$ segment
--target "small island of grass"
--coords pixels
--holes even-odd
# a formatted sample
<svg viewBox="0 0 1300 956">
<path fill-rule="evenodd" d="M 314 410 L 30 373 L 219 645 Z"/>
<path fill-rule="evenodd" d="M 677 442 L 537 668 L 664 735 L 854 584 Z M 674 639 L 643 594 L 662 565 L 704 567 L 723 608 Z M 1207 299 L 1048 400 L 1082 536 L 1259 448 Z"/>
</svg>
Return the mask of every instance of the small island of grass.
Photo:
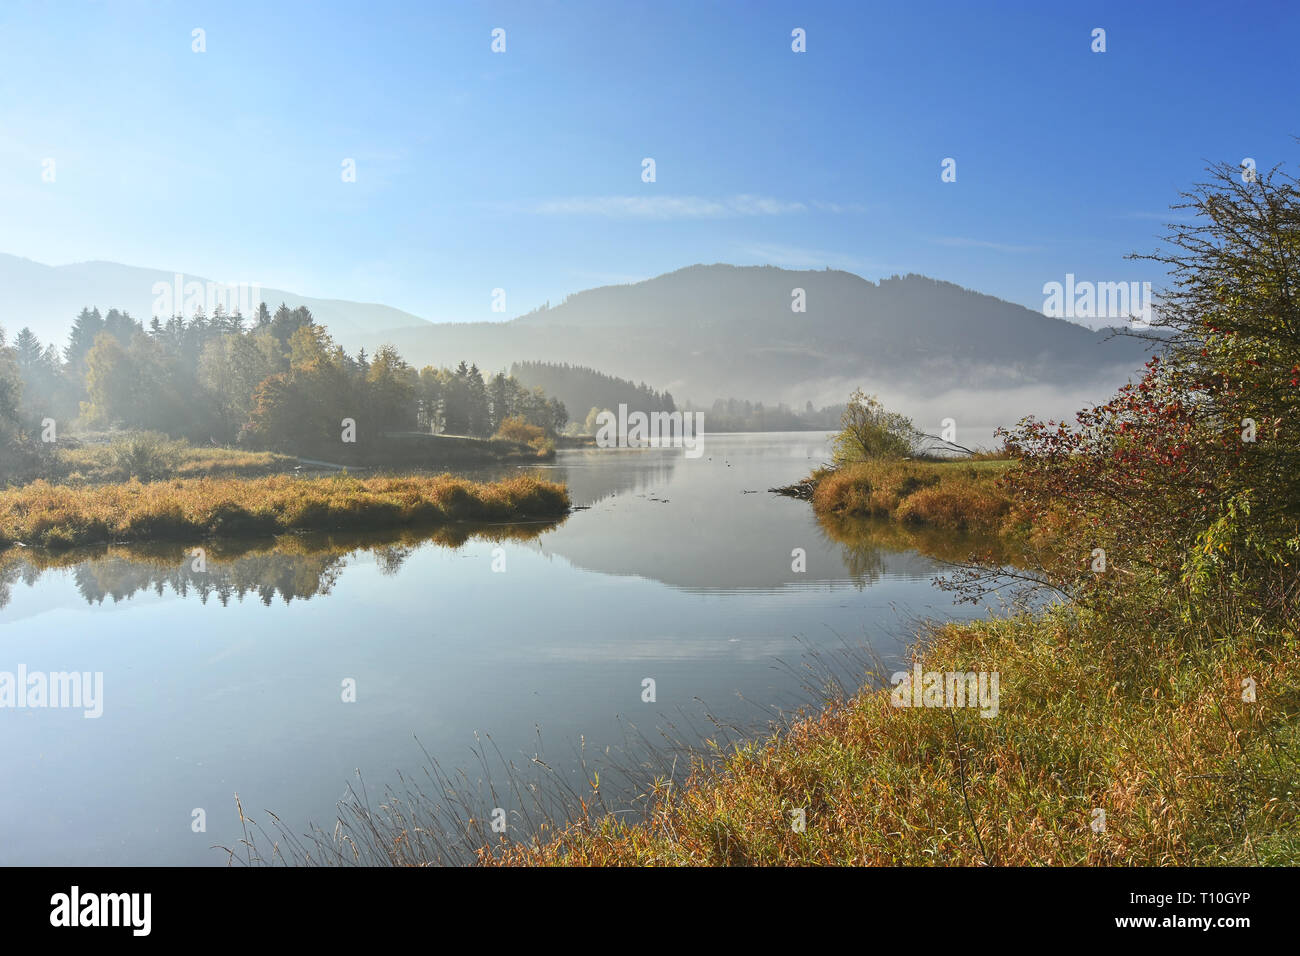
<svg viewBox="0 0 1300 956">
<path fill-rule="evenodd" d="M 16 544 L 54 549 L 110 542 L 165 540 L 191 541 L 211 536 L 252 536 L 304 531 L 373 530 L 457 522 L 510 522 L 554 519 L 568 513 L 570 501 L 564 485 L 522 475 L 495 482 L 477 482 L 451 475 L 360 478 L 342 474 L 323 478 L 298 478 L 282 474 L 253 479 L 196 478 L 77 487 L 40 481 L 0 492 L 0 549 Z"/>
</svg>

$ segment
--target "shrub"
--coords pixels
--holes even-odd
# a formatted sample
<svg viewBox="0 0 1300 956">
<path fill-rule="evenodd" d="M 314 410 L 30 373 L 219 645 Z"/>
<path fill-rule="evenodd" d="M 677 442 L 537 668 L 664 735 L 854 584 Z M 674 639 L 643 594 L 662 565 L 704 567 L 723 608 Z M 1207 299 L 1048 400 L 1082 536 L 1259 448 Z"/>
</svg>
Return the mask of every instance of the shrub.
<svg viewBox="0 0 1300 956">
<path fill-rule="evenodd" d="M 537 451 L 539 457 L 549 454 L 554 448 L 554 441 L 542 427 L 531 424 L 519 415 L 503 419 L 494 437 L 500 439 L 527 445 Z"/>
<path fill-rule="evenodd" d="M 880 458 L 901 458 L 910 454 L 919 434 L 911 420 L 900 414 L 888 411 L 874 395 L 869 396 L 859 389 L 853 393 L 841 417 L 841 430 L 833 442 L 833 459 L 838 464 Z"/>
<path fill-rule="evenodd" d="M 111 460 L 123 479 L 137 479 L 143 481 L 159 480 L 173 475 L 179 468 L 185 448 L 185 443 L 173 440 L 163 434 L 155 432 L 133 432 L 114 439 L 110 446 Z"/>
</svg>

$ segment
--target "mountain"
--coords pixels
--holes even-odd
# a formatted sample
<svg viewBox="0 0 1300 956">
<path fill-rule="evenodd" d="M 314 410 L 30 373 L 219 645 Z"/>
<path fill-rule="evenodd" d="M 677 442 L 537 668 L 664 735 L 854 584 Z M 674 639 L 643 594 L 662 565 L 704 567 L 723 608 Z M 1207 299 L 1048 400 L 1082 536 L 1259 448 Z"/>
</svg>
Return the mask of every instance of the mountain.
<svg viewBox="0 0 1300 956">
<path fill-rule="evenodd" d="M 74 317 L 85 307 L 98 307 L 101 313 L 115 307 L 148 324 L 161 293 L 154 290 L 159 283 L 175 290 L 177 273 L 95 260 L 63 266 L 50 266 L 12 255 L 0 254 L 0 326 L 11 336 L 26 325 L 44 342 L 64 345 Z M 423 319 L 389 306 L 310 297 L 272 288 L 260 288 L 255 299 L 252 287 L 245 291 L 243 311 L 247 319 L 257 307 L 257 300 L 264 301 L 273 312 L 282 301 L 293 309 L 303 304 L 342 341 L 358 340 L 369 346 L 371 339 L 389 328 L 427 325 Z M 171 310 L 180 313 L 188 283 L 198 282 L 206 299 L 209 286 L 233 300 L 239 298 L 240 290 L 199 276 L 182 275 L 180 299 Z M 204 309 L 210 314 L 213 306 L 207 304 Z"/>
<path fill-rule="evenodd" d="M 1065 389 L 1103 383 L 1107 391 L 1141 365 L 1148 351 L 1144 342 L 1093 330 L 945 282 L 913 274 L 874 282 L 844 271 L 793 271 L 770 267 L 696 265 L 635 284 L 603 287 L 571 295 L 562 303 L 504 323 L 432 324 L 390 332 L 389 339 L 410 361 L 446 363 L 468 355 L 483 368 L 495 369 L 523 359 L 583 365 L 671 392 L 676 399 L 707 403 L 718 397 L 739 396 L 792 404 L 841 402 L 857 384 L 882 392 L 1001 391 L 1038 387 Z M 806 311 L 792 311 L 795 289 L 802 289 Z"/>
<path fill-rule="evenodd" d="M 977 398 L 986 405 L 981 421 L 1000 421 L 1004 415 L 992 407 L 994 392 L 1019 395 L 1008 407 L 1016 412 L 1032 389 L 1087 390 L 1101 398 L 1141 365 L 1147 351 L 1140 341 L 1099 332 L 945 282 L 913 274 L 874 282 L 844 271 L 804 271 L 716 264 L 695 265 L 634 284 L 601 287 L 570 295 L 563 303 L 504 322 L 433 323 L 388 306 L 313 298 L 275 289 L 259 290 L 268 307 L 305 305 L 349 351 L 392 343 L 412 365 L 454 365 L 464 358 L 490 373 L 521 361 L 569 363 L 671 392 L 675 399 L 708 406 L 714 399 L 735 397 L 797 406 L 841 403 L 856 386 L 917 404 L 936 394 Z M 147 323 L 157 298 L 155 284 L 174 285 L 174 273 L 96 261 L 56 267 L 0 254 L 0 324 L 12 334 L 27 324 L 43 341 L 64 344 L 73 317 L 85 306 L 125 309 Z M 795 289 L 802 289 L 805 312 L 792 311 Z"/>
</svg>

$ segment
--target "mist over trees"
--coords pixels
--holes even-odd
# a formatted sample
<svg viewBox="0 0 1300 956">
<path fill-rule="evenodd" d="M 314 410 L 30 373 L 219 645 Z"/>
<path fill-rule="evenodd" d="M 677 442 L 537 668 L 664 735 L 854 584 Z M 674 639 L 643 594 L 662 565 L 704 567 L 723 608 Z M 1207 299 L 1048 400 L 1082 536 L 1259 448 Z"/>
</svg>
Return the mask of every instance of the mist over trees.
<svg viewBox="0 0 1300 956">
<path fill-rule="evenodd" d="M 839 427 L 840 419 L 844 409 L 844 405 L 832 405 L 816 408 L 808 400 L 802 410 L 796 410 L 783 403 L 773 405 L 729 398 L 715 400 L 709 407 L 699 407 L 690 402 L 685 403 L 683 410 L 704 412 L 706 427 L 714 432 L 782 431 L 831 430 Z"/>
<path fill-rule="evenodd" d="M 20 403 L 22 390 L 22 381 L 14 349 L 7 346 L 3 329 L 0 329 L 0 449 L 9 453 L 17 441 L 21 427 Z"/>
<path fill-rule="evenodd" d="M 742 431 L 794 431 L 838 428 L 844 405 L 840 404 L 815 408 L 809 400 L 801 411 L 782 403 L 768 404 L 733 398 L 718 399 L 706 407 L 687 401 L 680 406 L 669 391 L 657 391 L 646 384 L 607 374 L 585 366 L 543 361 L 522 361 L 511 364 L 510 375 L 525 385 L 541 389 L 561 400 L 566 407 L 584 415 L 580 430 L 588 434 L 594 433 L 597 427 L 594 413 L 607 410 L 616 412 L 620 404 L 645 413 L 682 411 L 703 412 L 708 429 L 717 432 Z"/>
<path fill-rule="evenodd" d="M 1145 342 L 1094 330 L 955 285 L 913 274 L 870 281 L 839 270 L 797 270 L 717 264 L 691 266 L 638 283 L 589 289 L 508 322 L 440 323 L 391 329 L 387 338 L 409 356 L 467 354 L 494 368 L 521 359 L 612 371 L 634 381 L 669 385 L 678 406 L 690 396 L 706 407 L 718 397 L 734 396 L 802 407 L 809 398 L 819 407 L 837 402 L 863 381 L 888 396 L 932 396 L 937 390 L 989 391 L 1039 386 L 1053 390 L 1094 390 L 1097 396 L 1107 394 L 1142 365 L 1150 352 Z M 577 419 L 592 405 L 559 393 Z"/>
<path fill-rule="evenodd" d="M 616 410 L 620 404 L 626 404 L 629 409 L 642 411 L 648 414 L 655 412 L 674 412 L 676 408 L 672 394 L 666 391 L 658 392 L 642 382 L 637 384 L 629 380 L 606 374 L 585 366 L 537 361 L 514 362 L 509 373 L 526 386 L 543 389 L 546 394 L 556 396 L 567 408 L 585 413 L 592 408 Z"/>
<path fill-rule="evenodd" d="M 48 441 L 40 441 L 49 422 L 60 437 L 72 430 L 146 430 L 209 445 L 236 445 L 295 453 L 312 453 L 338 446 L 343 420 L 355 422 L 356 444 L 363 448 L 392 433 L 417 432 L 487 438 L 511 419 L 516 434 L 553 436 L 569 422 L 564 403 L 499 371 L 486 380 L 477 366 L 461 361 L 456 368 L 413 367 L 390 345 L 349 355 L 305 307 L 290 309 L 283 304 L 272 314 L 263 302 L 251 320 L 218 307 L 210 317 L 200 310 L 192 317 L 155 318 L 146 326 L 123 311 L 86 308 L 74 319 L 65 348 L 41 342 L 27 327 L 10 339 L 0 330 L 0 475 L 27 472 Z"/>
<path fill-rule="evenodd" d="M 210 317 L 200 310 L 191 318 L 152 319 L 146 326 L 122 310 L 85 308 L 74 318 L 65 347 L 43 342 L 27 327 L 0 343 L 0 480 L 43 474 L 42 456 L 52 454 L 54 444 L 40 441 L 44 422 L 52 422 L 60 439 L 75 431 L 148 431 L 196 443 L 324 456 L 338 447 L 342 420 L 355 421 L 356 444 L 362 449 L 391 434 L 418 433 L 503 438 L 539 447 L 565 429 L 594 433 L 594 413 L 623 405 L 648 413 L 678 411 L 673 395 L 583 366 L 533 361 L 486 375 L 474 364 L 416 369 L 391 345 L 350 355 L 306 307 L 269 309 L 262 302 L 251 319 L 218 306 Z M 803 409 L 721 398 L 706 408 L 686 408 L 703 412 L 712 431 L 798 430 L 836 427 L 843 405 Z"/>
</svg>

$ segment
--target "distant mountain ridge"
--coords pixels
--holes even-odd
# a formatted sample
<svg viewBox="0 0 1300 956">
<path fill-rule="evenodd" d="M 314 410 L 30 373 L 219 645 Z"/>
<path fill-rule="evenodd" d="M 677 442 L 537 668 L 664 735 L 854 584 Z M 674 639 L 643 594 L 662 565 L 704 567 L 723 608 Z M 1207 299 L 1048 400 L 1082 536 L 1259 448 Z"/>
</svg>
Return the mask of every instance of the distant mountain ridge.
<svg viewBox="0 0 1300 956">
<path fill-rule="evenodd" d="M 99 260 L 52 267 L 29 259 L 0 253 L 0 324 L 10 335 L 27 326 L 44 342 L 64 345 L 74 317 L 85 307 L 98 307 L 102 313 L 116 307 L 148 325 L 157 296 L 154 291 L 159 282 L 175 288 L 177 274 L 182 276 L 182 296 L 186 284 L 225 286 L 224 282 L 186 273 L 130 266 Z M 257 291 L 272 313 L 282 301 L 291 308 L 306 305 L 317 321 L 328 326 L 341 340 L 364 339 L 369 348 L 370 337 L 389 329 L 429 324 L 421 318 L 390 306 L 311 297 L 268 287 Z M 243 309 L 247 319 L 258 305 Z M 173 311 L 179 313 L 183 303 L 177 302 Z"/>
<path fill-rule="evenodd" d="M 505 324 L 435 325 L 394 331 L 393 343 L 410 359 L 472 354 L 482 367 L 496 368 L 517 359 L 581 364 L 669 391 L 678 399 L 706 403 L 720 397 L 739 396 L 792 403 L 843 401 L 854 383 L 929 390 L 1058 387 L 1102 381 L 1115 385 L 1145 360 L 1146 343 L 1097 331 L 949 283 L 913 274 L 873 282 L 843 271 L 796 271 L 767 266 L 696 265 L 634 284 L 602 287 L 574 294 L 557 306 L 540 309 Z M 799 289 L 806 312 L 792 310 Z"/>
<path fill-rule="evenodd" d="M 486 370 L 506 369 L 518 361 L 570 363 L 641 383 L 699 404 L 735 396 L 794 405 L 841 403 L 854 386 L 920 392 L 1005 390 L 1039 386 L 1057 388 L 1101 382 L 1112 388 L 1141 364 L 1149 348 L 1132 338 L 1114 337 L 952 284 L 918 275 L 897 276 L 876 282 L 839 270 L 817 271 L 715 264 L 691 266 L 637 283 L 594 288 L 570 295 L 561 303 L 503 322 L 433 323 L 389 306 L 314 298 L 274 289 L 260 290 L 268 307 L 305 305 L 349 351 L 392 343 L 412 365 L 449 365 L 466 358 Z M 45 342 L 64 343 L 72 319 L 84 306 L 125 309 L 148 324 L 158 283 L 172 283 L 176 273 L 96 262 L 54 267 L 0 254 L 0 324 L 12 334 L 26 324 Z"/>
</svg>

